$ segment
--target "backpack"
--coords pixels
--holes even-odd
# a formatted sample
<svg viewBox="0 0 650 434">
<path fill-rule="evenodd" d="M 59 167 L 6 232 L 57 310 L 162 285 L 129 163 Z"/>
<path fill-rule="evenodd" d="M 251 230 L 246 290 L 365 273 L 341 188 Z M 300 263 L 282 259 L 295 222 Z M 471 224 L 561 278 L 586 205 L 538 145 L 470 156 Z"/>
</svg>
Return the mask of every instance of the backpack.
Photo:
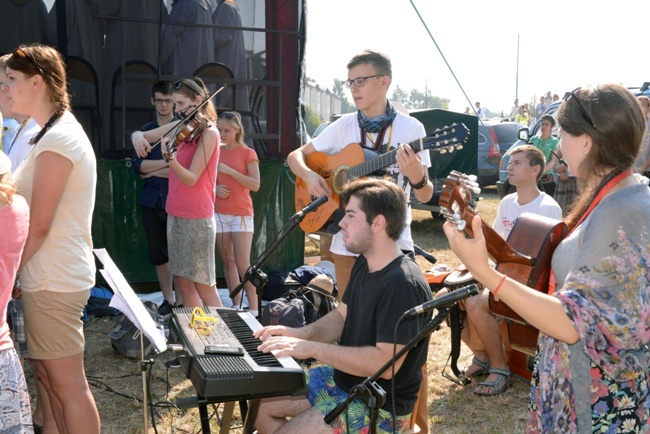
<svg viewBox="0 0 650 434">
<path fill-rule="evenodd" d="M 108 335 L 114 350 L 126 357 L 138 360 L 141 356 L 140 331 L 128 318 L 125 314 L 119 312 L 116 316 L 114 326 L 112 330 Z M 161 322 L 157 315 L 158 307 L 155 303 L 149 301 L 143 302 L 145 308 L 155 322 L 157 323 Z M 154 347 L 145 335 L 143 342 L 144 346 L 144 357 L 148 356 Z"/>
<path fill-rule="evenodd" d="M 87 304 L 84 309 L 83 321 L 87 321 L 95 317 L 104 316 L 113 316 L 120 312 L 116 309 L 109 306 L 113 294 L 111 290 L 101 286 L 94 286 L 91 290 Z"/>
<path fill-rule="evenodd" d="M 285 293 L 285 295 L 267 303 L 262 312 L 261 322 L 263 326 L 272 325 L 282 325 L 290 327 L 298 328 L 313 322 L 335 309 L 335 298 L 318 288 L 311 286 L 304 286 L 297 290 L 291 290 Z"/>
</svg>

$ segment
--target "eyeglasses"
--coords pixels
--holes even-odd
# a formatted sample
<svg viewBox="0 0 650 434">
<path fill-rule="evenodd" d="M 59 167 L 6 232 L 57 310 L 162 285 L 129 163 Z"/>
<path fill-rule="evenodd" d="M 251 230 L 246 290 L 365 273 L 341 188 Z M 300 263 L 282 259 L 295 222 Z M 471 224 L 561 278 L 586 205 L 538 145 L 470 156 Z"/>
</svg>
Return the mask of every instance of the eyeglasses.
<svg viewBox="0 0 650 434">
<path fill-rule="evenodd" d="M 166 104 L 168 105 L 173 104 L 173 100 L 171 99 L 163 99 L 157 98 L 153 100 L 155 104 L 160 105 Z"/>
<path fill-rule="evenodd" d="M 39 73 L 42 77 L 46 77 L 43 71 L 39 65 L 37 63 L 34 57 L 26 52 L 20 47 L 19 47 L 15 50 L 14 54 L 23 59 L 27 59 L 39 72 Z"/>
<path fill-rule="evenodd" d="M 355 87 L 359 88 L 365 86 L 367 80 L 371 78 L 375 78 L 384 76 L 386 74 L 378 74 L 370 76 L 360 77 L 359 77 L 352 79 L 344 81 L 344 82 L 347 87 L 351 87 L 354 84 Z"/>
<path fill-rule="evenodd" d="M 581 89 L 576 89 L 578 90 L 575 90 L 570 93 L 569 98 L 573 97 L 573 99 L 576 103 L 576 105 L 580 113 L 584 120 L 588 122 L 595 130 L 598 130 L 592 119 L 582 105 L 576 94 L 576 92 L 580 90 Z"/>
</svg>

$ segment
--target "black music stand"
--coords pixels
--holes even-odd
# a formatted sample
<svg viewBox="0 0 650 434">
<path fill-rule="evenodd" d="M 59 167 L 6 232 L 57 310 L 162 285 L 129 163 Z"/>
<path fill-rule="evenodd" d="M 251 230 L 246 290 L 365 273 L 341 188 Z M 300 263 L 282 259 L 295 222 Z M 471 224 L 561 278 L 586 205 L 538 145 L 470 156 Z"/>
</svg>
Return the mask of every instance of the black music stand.
<svg viewBox="0 0 650 434">
<path fill-rule="evenodd" d="M 114 294 L 109 305 L 119 310 L 138 328 L 140 335 L 141 357 L 141 367 L 143 394 L 143 432 L 148 432 L 148 405 L 149 385 L 147 379 L 147 367 L 153 364 L 153 359 L 145 359 L 144 338 L 145 334 L 159 354 L 167 349 L 162 326 L 157 325 L 146 310 L 143 303 L 137 296 L 115 264 L 105 249 L 93 249 L 94 253 L 105 268 L 99 270 L 111 288 Z M 151 416 L 153 420 L 153 409 Z"/>
<path fill-rule="evenodd" d="M 421 340 L 439 327 L 442 322 L 447 318 L 449 307 L 437 309 L 439 313 L 422 328 L 416 336 L 377 371 L 370 377 L 366 378 L 363 382 L 353 387 L 350 392 L 346 400 L 340 404 L 333 410 L 324 417 L 325 423 L 329 425 L 334 421 L 336 417 L 344 411 L 355 398 L 360 398 L 368 407 L 370 411 L 370 431 L 372 434 L 376 433 L 376 423 L 379 410 L 386 402 L 386 392 L 376 382 L 379 378 L 386 370 L 394 365 L 396 360 L 398 360 L 411 349 Z"/>
<path fill-rule="evenodd" d="M 327 201 L 327 198 L 323 196 L 315 200 L 300 211 L 294 214 L 283 227 L 270 246 L 261 254 L 256 263 L 251 265 L 247 270 L 244 277 L 239 285 L 237 285 L 229 295 L 231 299 L 237 296 L 242 290 L 247 282 L 251 282 L 256 288 L 258 300 L 258 314 L 260 319 L 262 314 L 262 300 L 263 286 L 268 282 L 268 277 L 260 268 L 293 230 L 298 226 L 306 214 L 315 210 Z"/>
</svg>

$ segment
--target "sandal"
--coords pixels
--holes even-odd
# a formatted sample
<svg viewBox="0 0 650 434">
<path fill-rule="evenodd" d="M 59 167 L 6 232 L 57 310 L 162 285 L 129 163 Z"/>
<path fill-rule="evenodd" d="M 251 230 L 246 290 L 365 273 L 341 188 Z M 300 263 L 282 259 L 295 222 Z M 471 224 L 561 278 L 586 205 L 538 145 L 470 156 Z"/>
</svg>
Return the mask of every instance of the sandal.
<svg viewBox="0 0 650 434">
<path fill-rule="evenodd" d="M 514 379 L 510 371 L 496 368 L 492 368 L 488 370 L 488 374 L 496 374 L 498 375 L 497 379 L 491 382 L 480 382 L 477 387 L 483 386 L 488 387 L 492 389 L 492 393 L 482 393 L 474 391 L 473 393 L 479 396 L 494 396 L 500 394 L 506 390 L 513 383 Z"/>
<path fill-rule="evenodd" d="M 475 377 L 484 375 L 488 375 L 490 368 L 490 363 L 489 359 L 486 361 L 482 361 L 474 356 L 471 364 L 463 370 L 463 374 L 466 378 L 470 378 L 470 379 Z M 481 368 L 469 376 L 465 374 L 471 365 L 476 365 Z"/>
</svg>

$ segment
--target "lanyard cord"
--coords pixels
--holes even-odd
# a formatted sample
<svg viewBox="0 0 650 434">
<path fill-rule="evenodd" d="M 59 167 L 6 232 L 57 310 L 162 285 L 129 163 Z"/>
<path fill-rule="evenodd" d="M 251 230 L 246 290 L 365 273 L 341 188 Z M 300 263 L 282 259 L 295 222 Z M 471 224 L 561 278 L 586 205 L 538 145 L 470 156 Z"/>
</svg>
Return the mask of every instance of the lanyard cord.
<svg viewBox="0 0 650 434">
<path fill-rule="evenodd" d="M 609 181 L 599 192 L 587 209 L 583 214 L 576 225 L 570 230 L 565 238 L 569 236 L 589 215 L 610 190 L 621 181 L 631 175 L 632 171 L 628 169 L 620 173 Z M 552 269 L 551 269 L 549 281 L 549 289 L 548 294 L 551 295 L 555 293 L 557 283 Z"/>
</svg>

